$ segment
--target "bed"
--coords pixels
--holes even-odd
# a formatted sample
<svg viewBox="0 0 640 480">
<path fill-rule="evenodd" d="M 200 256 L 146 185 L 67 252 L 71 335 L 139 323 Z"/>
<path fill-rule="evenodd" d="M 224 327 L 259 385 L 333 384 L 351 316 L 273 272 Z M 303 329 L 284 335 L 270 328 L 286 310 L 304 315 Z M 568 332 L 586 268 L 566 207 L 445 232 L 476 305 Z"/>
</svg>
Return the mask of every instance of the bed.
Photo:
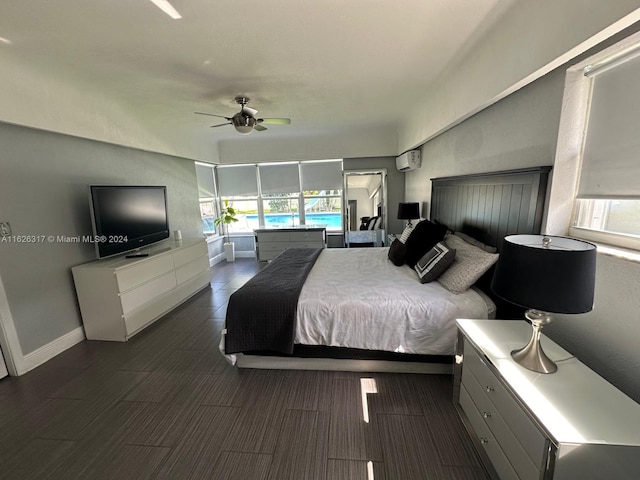
<svg viewBox="0 0 640 480">
<path fill-rule="evenodd" d="M 290 286 L 279 285 L 269 294 L 257 293 L 249 283 L 232 296 L 227 313 L 227 323 L 221 343 L 221 350 L 231 362 L 241 367 L 398 371 L 432 373 L 451 372 L 454 347 L 456 318 L 490 318 L 501 308 L 487 289 L 490 270 L 471 288 L 453 292 L 438 281 L 421 284 L 414 268 L 407 265 L 396 266 L 389 259 L 389 247 L 358 249 L 326 249 L 316 253 L 285 251 L 295 258 L 289 272 L 299 273 L 301 263 L 308 264 L 305 281 L 295 277 Z M 443 225 L 451 232 L 458 232 L 485 246 L 499 246 L 504 235 L 516 233 L 539 233 L 542 218 L 549 167 L 458 177 L 432 179 L 432 223 Z M 265 283 L 271 283 L 278 270 L 284 269 L 282 276 L 287 277 L 286 269 L 277 258 L 259 274 Z M 296 300 L 285 300 L 288 310 L 278 303 L 290 289 Z M 233 315 L 233 303 L 245 309 Z M 303 253 L 314 257 L 312 261 L 301 260 Z M 245 343 L 233 337 L 240 330 Z M 250 322 L 239 328 L 238 319 Z M 269 322 L 280 321 L 280 317 L 286 317 L 284 324 Z"/>
</svg>

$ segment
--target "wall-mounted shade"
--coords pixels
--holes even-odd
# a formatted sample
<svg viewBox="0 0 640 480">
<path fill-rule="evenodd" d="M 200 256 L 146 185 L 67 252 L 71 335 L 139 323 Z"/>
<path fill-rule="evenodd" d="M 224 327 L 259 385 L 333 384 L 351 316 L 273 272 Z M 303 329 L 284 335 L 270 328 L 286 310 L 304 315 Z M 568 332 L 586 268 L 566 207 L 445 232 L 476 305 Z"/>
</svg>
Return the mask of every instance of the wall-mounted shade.
<svg viewBox="0 0 640 480">
<path fill-rule="evenodd" d="M 420 218 L 419 206 L 419 202 L 407 202 L 405 203 L 399 203 L 397 218 L 399 219 L 408 220 L 416 219 Z"/>
</svg>

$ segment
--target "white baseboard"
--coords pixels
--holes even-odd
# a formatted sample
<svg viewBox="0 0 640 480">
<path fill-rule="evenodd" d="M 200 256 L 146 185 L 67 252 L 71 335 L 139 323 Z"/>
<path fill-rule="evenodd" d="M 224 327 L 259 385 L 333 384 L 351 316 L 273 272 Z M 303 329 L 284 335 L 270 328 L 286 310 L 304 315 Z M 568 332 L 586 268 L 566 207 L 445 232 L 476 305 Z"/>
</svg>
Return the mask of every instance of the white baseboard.
<svg viewBox="0 0 640 480">
<path fill-rule="evenodd" d="M 210 258 L 209 262 L 211 268 L 216 264 L 226 261 L 225 253 L 222 253 Z M 235 251 L 235 258 L 255 258 L 255 251 Z"/>
<path fill-rule="evenodd" d="M 25 373 L 43 364 L 57 355 L 61 353 L 84 340 L 86 338 L 83 327 L 79 327 L 30 353 L 25 355 L 23 365 L 24 371 L 19 374 Z"/>
</svg>

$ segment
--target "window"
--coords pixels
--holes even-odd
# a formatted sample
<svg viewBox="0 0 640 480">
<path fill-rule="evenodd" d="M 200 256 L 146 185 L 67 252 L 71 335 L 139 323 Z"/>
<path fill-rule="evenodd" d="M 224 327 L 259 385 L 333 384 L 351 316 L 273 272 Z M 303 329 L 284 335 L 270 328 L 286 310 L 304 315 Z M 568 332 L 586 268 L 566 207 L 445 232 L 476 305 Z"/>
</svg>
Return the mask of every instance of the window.
<svg viewBox="0 0 640 480">
<path fill-rule="evenodd" d="M 300 164 L 301 186 L 303 190 L 303 196 L 305 224 L 309 226 L 326 227 L 327 231 L 342 231 L 342 188 L 343 183 L 342 168 L 342 161 L 331 161 L 305 162 Z"/>
<path fill-rule="evenodd" d="M 257 197 L 241 196 L 223 196 L 221 198 L 222 202 L 229 201 L 229 203 L 235 210 L 238 221 L 230 224 L 228 226 L 229 233 L 252 233 L 254 229 L 259 228 L 258 201 Z"/>
<path fill-rule="evenodd" d="M 324 227 L 329 231 L 342 231 L 342 190 L 312 190 L 312 191 L 303 191 L 305 210 L 305 225 L 317 227 Z"/>
<path fill-rule="evenodd" d="M 230 232 L 251 232 L 257 228 L 295 227 L 301 225 L 326 227 L 328 231 L 342 231 L 342 160 L 328 161 L 268 163 L 257 165 L 218 166 L 218 175 L 221 201 L 228 200 L 238 213 L 239 221 L 231 225 Z"/>
<path fill-rule="evenodd" d="M 196 175 L 198 186 L 200 211 L 201 215 L 203 231 L 205 235 L 210 236 L 215 235 L 220 233 L 214 223 L 215 218 L 218 216 L 218 202 L 214 171 L 214 166 L 196 162 Z"/>
<path fill-rule="evenodd" d="M 581 164 L 570 234 L 576 236 L 613 245 L 640 250 L 640 161 L 637 156 L 640 151 L 640 52 L 640 37 L 636 35 L 603 52 L 582 68 L 581 91 L 586 92 L 586 100 L 583 105 L 585 126 L 581 152 Z"/>
<path fill-rule="evenodd" d="M 200 211 L 202 220 L 203 230 L 204 234 L 208 236 L 214 235 L 218 233 L 214 220 L 218 216 L 216 203 L 215 199 L 200 199 Z"/>
<path fill-rule="evenodd" d="M 229 229 L 229 233 L 248 233 L 259 227 L 258 194 L 257 169 L 256 165 L 235 165 L 231 166 L 217 166 L 220 196 L 222 202 L 229 201 L 230 205 L 236 210 L 238 221 L 230 224 Z"/>
</svg>

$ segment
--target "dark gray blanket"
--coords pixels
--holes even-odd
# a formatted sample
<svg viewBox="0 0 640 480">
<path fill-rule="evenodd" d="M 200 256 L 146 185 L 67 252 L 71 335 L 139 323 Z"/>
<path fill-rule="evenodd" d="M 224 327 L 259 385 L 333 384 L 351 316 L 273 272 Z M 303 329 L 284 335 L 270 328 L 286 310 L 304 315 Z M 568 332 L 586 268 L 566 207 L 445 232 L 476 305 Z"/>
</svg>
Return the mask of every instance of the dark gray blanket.
<svg viewBox="0 0 640 480">
<path fill-rule="evenodd" d="M 293 353 L 297 305 L 299 296 L 306 278 L 322 249 L 298 248 L 286 250 L 230 297 L 226 315 L 225 353 L 229 354 L 247 351 L 265 350 L 288 354 Z"/>
</svg>

